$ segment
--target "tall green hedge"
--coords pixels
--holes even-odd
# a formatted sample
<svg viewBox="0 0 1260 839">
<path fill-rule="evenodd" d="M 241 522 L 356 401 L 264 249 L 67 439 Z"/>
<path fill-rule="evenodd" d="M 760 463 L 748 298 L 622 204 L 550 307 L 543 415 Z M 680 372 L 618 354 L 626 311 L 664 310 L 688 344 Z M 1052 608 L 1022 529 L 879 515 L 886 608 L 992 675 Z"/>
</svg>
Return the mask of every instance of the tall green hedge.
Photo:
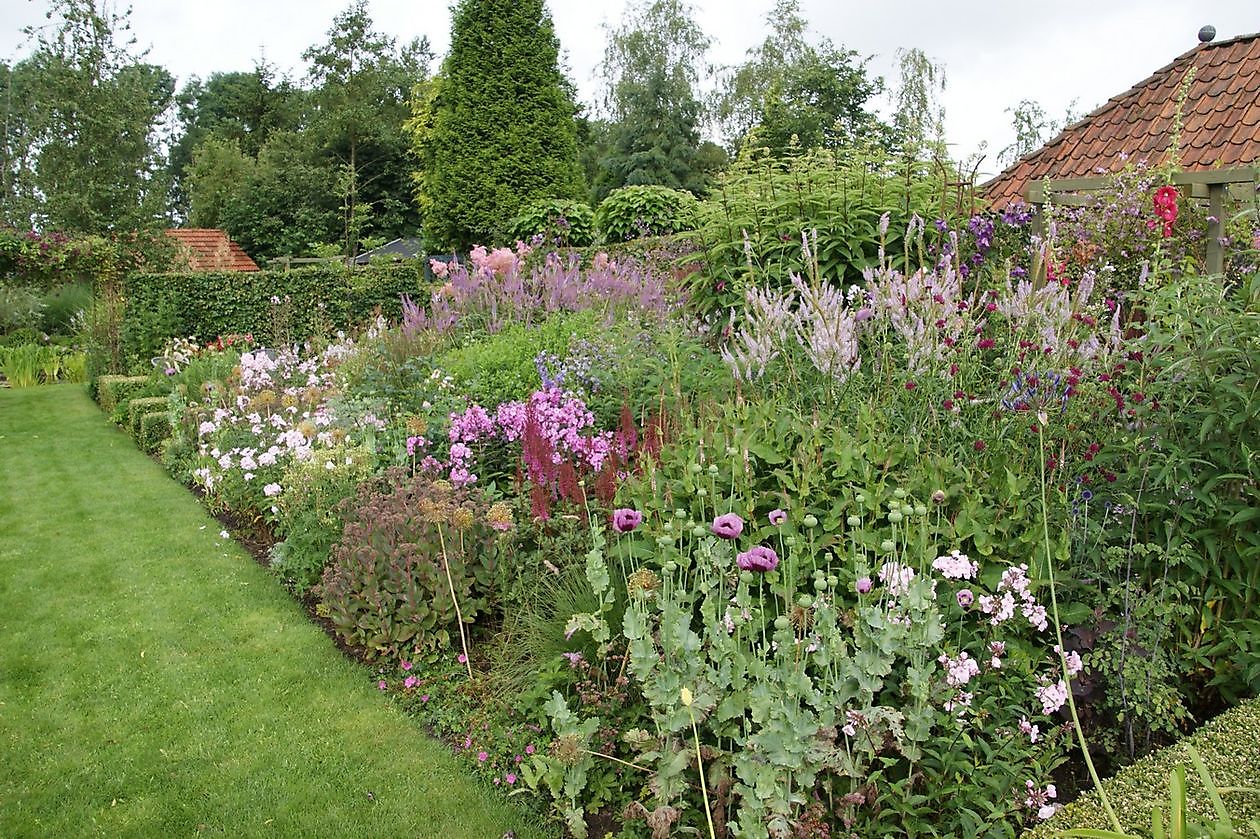
<svg viewBox="0 0 1260 839">
<path fill-rule="evenodd" d="M 377 310 L 392 320 L 400 317 L 400 295 L 420 296 L 425 283 L 421 259 L 403 263 L 353 268 L 320 266 L 286 271 L 131 274 L 125 282 L 126 302 L 122 328 L 124 350 L 132 362 L 157 356 L 168 338 L 193 336 L 205 342 L 227 334 L 251 334 L 264 343 L 298 342 L 322 331 L 351 328 L 369 321 Z"/>
</svg>

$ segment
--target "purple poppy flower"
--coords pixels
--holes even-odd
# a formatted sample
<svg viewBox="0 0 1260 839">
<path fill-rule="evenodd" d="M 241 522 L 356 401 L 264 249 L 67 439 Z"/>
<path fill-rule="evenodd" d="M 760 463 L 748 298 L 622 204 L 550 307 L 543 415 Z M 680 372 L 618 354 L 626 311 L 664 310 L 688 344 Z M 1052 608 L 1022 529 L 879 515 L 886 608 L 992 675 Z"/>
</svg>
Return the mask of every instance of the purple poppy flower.
<svg viewBox="0 0 1260 839">
<path fill-rule="evenodd" d="M 873 580 L 868 576 L 857 580 L 855 584 L 855 589 L 858 594 L 866 594 L 870 592 L 873 587 Z"/>
<path fill-rule="evenodd" d="M 775 509 L 768 514 L 768 518 L 770 523 L 775 526 L 780 526 L 787 522 L 787 513 L 781 509 Z"/>
<path fill-rule="evenodd" d="M 744 522 L 741 517 L 733 513 L 729 513 L 717 517 L 713 522 L 711 528 L 712 532 L 719 537 L 729 539 L 735 539 L 742 533 L 744 526 Z"/>
<path fill-rule="evenodd" d="M 619 508 L 613 512 L 613 526 L 615 530 L 621 533 L 627 533 L 636 529 L 643 522 L 643 514 L 639 511 L 627 508 Z"/>
<path fill-rule="evenodd" d="M 775 551 L 765 546 L 755 546 L 747 551 L 739 553 L 736 558 L 738 567 L 742 570 L 766 572 L 774 570 L 779 563 L 779 559 Z"/>
<path fill-rule="evenodd" d="M 966 609 L 974 602 L 974 593 L 969 589 L 962 589 L 957 593 L 956 598 L 958 603 L 961 608 Z"/>
</svg>

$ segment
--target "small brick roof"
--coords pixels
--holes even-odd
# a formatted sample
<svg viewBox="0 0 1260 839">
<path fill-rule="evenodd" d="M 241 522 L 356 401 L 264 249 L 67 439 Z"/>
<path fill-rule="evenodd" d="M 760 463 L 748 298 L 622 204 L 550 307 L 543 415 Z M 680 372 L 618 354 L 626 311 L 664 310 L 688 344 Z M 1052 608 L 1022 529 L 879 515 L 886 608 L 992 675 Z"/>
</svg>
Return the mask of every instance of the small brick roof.
<svg viewBox="0 0 1260 839">
<path fill-rule="evenodd" d="M 1122 153 L 1134 160 L 1145 159 L 1152 167 L 1160 164 L 1168 154 L 1178 90 L 1191 66 L 1196 70 L 1184 107 L 1180 159 L 1181 169 L 1190 171 L 1260 164 L 1260 33 L 1196 46 L 1127 91 L 1116 96 L 1035 151 L 1021 158 L 979 190 L 997 209 L 1026 193 L 1028 183 L 1046 178 L 1090 177 L 1124 168 Z"/>
<path fill-rule="evenodd" d="M 189 269 L 195 271 L 260 271 L 259 267 L 243 250 L 239 245 L 230 239 L 225 231 L 220 229 L 186 228 L 182 229 L 167 229 L 166 234 L 182 244 L 186 253 Z"/>
</svg>

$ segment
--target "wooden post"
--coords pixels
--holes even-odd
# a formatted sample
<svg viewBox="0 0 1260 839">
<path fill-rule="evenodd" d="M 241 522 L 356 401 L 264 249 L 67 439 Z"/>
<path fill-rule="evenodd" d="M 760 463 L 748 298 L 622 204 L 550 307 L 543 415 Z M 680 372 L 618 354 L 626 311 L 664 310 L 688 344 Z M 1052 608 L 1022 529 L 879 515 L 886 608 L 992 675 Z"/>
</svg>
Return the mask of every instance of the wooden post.
<svg viewBox="0 0 1260 839">
<path fill-rule="evenodd" d="M 1206 265 L 1208 273 L 1212 275 L 1224 274 L 1224 248 L 1222 244 L 1222 239 L 1224 235 L 1224 192 L 1227 187 L 1226 183 L 1213 183 L 1208 185 L 1208 214 L 1209 218 L 1207 231 L 1208 237 L 1206 251 Z"/>
</svg>

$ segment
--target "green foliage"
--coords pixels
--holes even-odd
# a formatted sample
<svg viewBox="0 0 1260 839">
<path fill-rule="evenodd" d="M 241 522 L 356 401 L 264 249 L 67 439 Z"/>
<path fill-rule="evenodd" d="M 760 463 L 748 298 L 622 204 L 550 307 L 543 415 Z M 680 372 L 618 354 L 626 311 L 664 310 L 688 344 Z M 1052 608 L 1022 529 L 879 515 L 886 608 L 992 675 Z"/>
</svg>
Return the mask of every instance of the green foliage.
<svg viewBox="0 0 1260 839">
<path fill-rule="evenodd" d="M 494 571 L 493 545 L 479 493 L 452 489 L 448 483 L 407 476 L 395 469 L 361 485 L 355 498 L 346 501 L 344 529 L 318 589 L 321 613 L 330 619 L 343 642 L 362 649 L 368 657 L 406 658 L 450 647 L 450 629 L 460 613 L 464 621 L 472 622 L 485 606 Z"/>
<path fill-rule="evenodd" d="M 537 236 L 549 247 L 587 247 L 594 241 L 594 211 L 585 203 L 567 199 L 552 199 L 528 205 L 513 222 L 512 238 L 529 243 Z"/>
<path fill-rule="evenodd" d="M 450 49 L 438 80 L 418 97 L 411 126 L 420 162 L 417 184 L 425 235 L 442 249 L 465 250 L 477 242 L 490 244 L 503 240 L 522 207 L 546 198 L 579 198 L 582 192 L 575 134 L 575 108 L 558 67 L 558 45 L 550 18 L 542 0 L 462 0 L 454 8 Z"/>
<path fill-rule="evenodd" d="M 101 13 L 91 0 L 58 0 L 50 5 L 51 27 L 28 31 L 36 39 L 35 51 L 11 70 L 5 108 L 16 118 L 6 121 L 6 149 L 18 150 L 15 157 L 6 156 L 2 213 L 6 222 L 25 226 L 37 218 L 41 227 L 93 233 L 154 228 L 164 221 L 167 183 L 162 169 L 158 133 L 161 118 L 171 102 L 175 81 L 168 71 L 145 62 L 117 39 L 129 29 L 128 14 Z"/>
<path fill-rule="evenodd" d="M 0 292 L 6 286 L 30 287 L 41 293 L 55 292 L 68 285 L 100 287 L 108 285 L 121 275 L 138 270 L 159 271 L 168 269 L 179 251 L 175 240 L 160 231 L 149 230 L 113 232 L 105 235 L 71 235 L 58 231 L 44 233 L 0 225 Z"/>
<path fill-rule="evenodd" d="M 1196 665 L 1206 670 L 1212 685 L 1232 699 L 1260 691 L 1260 623 L 1254 613 L 1260 598 L 1260 459 L 1255 455 L 1260 449 L 1260 274 L 1231 291 L 1222 289 L 1218 278 L 1187 274 L 1152 295 L 1146 309 L 1150 346 L 1144 360 L 1144 389 L 1150 396 L 1134 408 L 1143 415 L 1142 433 L 1135 447 L 1138 460 L 1130 490 L 1142 520 L 1153 532 L 1148 538 L 1189 554 L 1189 559 L 1169 571 L 1170 578 L 1192 585 L 1197 608 L 1180 623 L 1180 647 L 1196 656 Z M 1149 586 L 1164 585 L 1162 563 L 1137 563 L 1134 570 Z M 1166 408 L 1157 412 L 1149 406 L 1152 397 Z"/>
<path fill-rule="evenodd" d="M 379 309 L 387 318 L 400 316 L 400 294 L 419 295 L 422 280 L 420 264 L 397 264 L 349 269 L 343 266 L 306 268 L 287 271 L 136 274 L 126 278 L 127 304 L 122 327 L 127 358 L 143 362 L 158 354 L 168 337 L 195 336 L 208 341 L 219 335 L 246 334 L 269 338 L 279 344 L 302 340 L 330 329 L 345 329 L 368 322 Z"/>
<path fill-rule="evenodd" d="M 603 200 L 596 211 L 595 220 L 601 236 L 605 241 L 618 242 L 648 236 L 667 235 L 694 229 L 698 204 L 691 192 L 660 186 L 626 186 L 614 191 Z"/>
<path fill-rule="evenodd" d="M 97 401 L 103 412 L 112 416 L 120 407 L 124 409 L 131 399 L 136 397 L 138 391 L 148 385 L 151 379 L 147 376 L 103 375 L 96 379 L 95 384 Z"/>
<path fill-rule="evenodd" d="M 143 419 L 149 414 L 156 413 L 165 413 L 169 405 L 168 395 L 131 398 L 127 404 L 127 415 L 125 423 L 132 437 L 139 443 L 142 439 L 141 427 Z"/>
<path fill-rule="evenodd" d="M 0 335 L 19 330 L 28 330 L 42 325 L 44 312 L 46 305 L 37 290 L 29 287 L 0 285 Z"/>
<path fill-rule="evenodd" d="M 314 451 L 309 459 L 291 461 L 280 480 L 281 491 L 275 498 L 275 531 L 283 538 L 271 550 L 271 567 L 297 591 L 303 592 L 319 581 L 329 560 L 331 549 L 341 536 L 344 526 L 342 502 L 355 496 L 357 486 L 371 475 L 376 466 L 376 457 L 366 447 L 341 445 Z"/>
<path fill-rule="evenodd" d="M 0 345 L 0 375 L 4 376 L 10 387 L 29 387 L 41 383 L 50 384 L 60 381 L 83 381 L 84 356 L 80 353 L 74 353 L 60 346 L 26 343 L 10 346 Z"/>
<path fill-rule="evenodd" d="M 1134 835 L 1145 835 L 1152 829 L 1152 814 L 1163 809 L 1167 816 L 1169 778 L 1178 774 L 1178 768 L 1190 764 L 1197 768 L 1193 774 L 1182 771 L 1184 796 L 1172 794 L 1173 811 L 1181 804 L 1187 821 L 1205 823 L 1209 829 L 1183 834 L 1191 837 L 1260 835 L 1260 756 L 1254 746 L 1260 739 L 1260 700 L 1249 699 L 1207 723 L 1184 741 L 1151 755 L 1103 783 L 1125 830 Z M 1029 839 L 1045 839 L 1062 836 L 1109 836 L 1095 832 L 1108 827 L 1095 792 L 1091 792 L 1063 808 L 1055 817 L 1024 835 Z M 1232 821 L 1236 831 L 1221 832 L 1226 821 Z M 1217 807 L 1217 796 L 1225 811 L 1224 817 Z"/>
<path fill-rule="evenodd" d="M 905 268 L 908 247 L 904 235 L 912 216 L 956 222 L 962 211 L 941 174 L 922 175 L 915 164 L 893 164 L 882 151 L 868 149 L 837 152 L 818 150 L 790 160 L 742 160 L 720 178 L 710 197 L 701 204 L 696 238 L 708 258 L 702 275 L 709 285 L 696 291 L 701 307 L 732 305 L 748 286 L 786 286 L 792 274 L 806 275 L 816 259 L 819 275 L 842 287 L 863 282 L 862 270 L 877 264 L 881 238 L 879 228 L 881 214 L 891 216 L 885 246 L 894 267 Z M 803 236 L 809 236 L 811 251 L 807 257 L 803 250 Z"/>
<path fill-rule="evenodd" d="M 564 357 L 572 341 L 597 335 L 604 328 L 592 312 L 553 316 L 537 326 L 512 325 L 497 333 L 449 351 L 435 359 L 435 368 L 451 375 L 469 402 L 491 409 L 504 402 L 526 399 L 530 393 L 539 387 L 539 375 L 535 362 L 536 357 L 543 352 Z"/>
<path fill-rule="evenodd" d="M 298 129 L 305 94 L 284 79 L 275 80 L 273 67 L 262 60 L 249 72 L 214 72 L 204 81 L 195 77 L 187 82 L 176 97 L 181 133 L 171 149 L 169 163 L 173 185 L 173 201 L 177 211 L 188 216 L 191 226 L 218 227 L 217 216 L 207 212 L 207 203 L 204 191 L 200 197 L 189 189 L 189 179 L 201 181 L 205 175 L 194 175 L 191 170 L 197 167 L 197 158 L 213 141 L 221 148 L 234 148 L 245 162 L 253 162 L 273 132 Z"/>
<path fill-rule="evenodd" d="M 732 149 L 747 145 L 767 149 L 775 156 L 821 147 L 832 148 L 880 141 L 887 130 L 865 105 L 883 90 L 882 79 L 868 77 L 865 60 L 859 60 L 856 52 L 836 47 L 825 37 L 816 47 L 806 39 L 808 23 L 801 15 L 798 0 L 779 0 L 766 19 L 769 34 L 761 45 L 749 51 L 748 58 L 729 73 L 718 93 L 715 110 L 728 144 Z"/>
<path fill-rule="evenodd" d="M 160 449 L 163 442 L 170 438 L 172 430 L 169 412 L 164 410 L 144 414 L 141 418 L 138 431 L 135 436 L 139 448 L 146 453 L 155 453 Z"/>
<path fill-rule="evenodd" d="M 306 131 L 319 141 L 324 156 L 339 174 L 338 189 L 342 224 L 338 238 L 347 256 L 357 255 L 363 236 L 379 236 L 387 240 L 416 232 L 420 220 L 411 200 L 407 171 L 412 162 L 404 124 L 409 114 L 409 100 L 413 87 L 425 81 L 432 56 L 427 39 L 416 39 L 399 51 L 394 38 L 373 29 L 365 0 L 355 0 L 334 19 L 325 43 L 310 47 L 303 56 L 310 64 L 308 75 L 312 88 L 309 97 L 312 107 Z"/>
</svg>

